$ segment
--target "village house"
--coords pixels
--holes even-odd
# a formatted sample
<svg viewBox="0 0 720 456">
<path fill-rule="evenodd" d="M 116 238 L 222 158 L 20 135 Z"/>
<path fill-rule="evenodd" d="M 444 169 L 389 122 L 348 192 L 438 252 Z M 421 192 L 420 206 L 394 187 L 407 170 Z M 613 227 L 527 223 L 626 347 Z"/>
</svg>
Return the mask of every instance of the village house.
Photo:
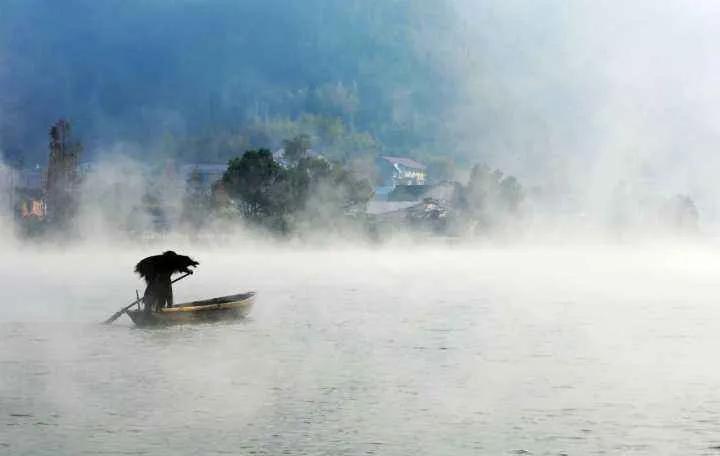
<svg viewBox="0 0 720 456">
<path fill-rule="evenodd" d="M 46 176 L 45 172 L 38 164 L 34 167 L 24 169 L 11 173 L 11 179 L 9 183 L 9 195 L 10 205 L 16 217 L 23 219 L 35 219 L 40 220 L 44 219 L 46 212 L 44 191 Z"/>
<path fill-rule="evenodd" d="M 23 219 L 27 219 L 34 218 L 38 220 L 44 219 L 46 212 L 45 204 L 42 191 L 37 189 L 20 188 L 16 190 L 14 195 L 15 201 L 15 215 Z"/>
<path fill-rule="evenodd" d="M 425 186 L 427 174 L 425 165 L 407 157 L 385 156 L 379 156 L 376 160 L 376 164 L 378 179 L 375 191 L 376 199 L 383 200 L 387 199 L 388 195 L 399 186 Z"/>
<path fill-rule="evenodd" d="M 377 164 L 382 185 L 394 187 L 401 185 L 425 185 L 427 175 L 426 171 L 427 167 L 423 164 L 418 162 L 413 159 L 405 157 L 385 156 L 380 156 L 377 160 Z"/>
</svg>

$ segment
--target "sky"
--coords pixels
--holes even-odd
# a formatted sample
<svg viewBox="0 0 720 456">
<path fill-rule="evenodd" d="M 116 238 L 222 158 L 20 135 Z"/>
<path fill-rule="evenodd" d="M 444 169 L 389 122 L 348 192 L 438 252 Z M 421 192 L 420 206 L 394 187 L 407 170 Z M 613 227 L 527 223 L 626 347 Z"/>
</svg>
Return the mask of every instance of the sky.
<svg viewBox="0 0 720 456">
<path fill-rule="evenodd" d="M 466 47 L 454 56 L 453 63 L 466 94 L 457 108 L 451 135 L 462 137 L 465 153 L 489 156 L 496 165 L 536 181 L 558 180 L 558 185 L 572 188 L 585 187 L 590 196 L 607 193 L 621 180 L 642 181 L 667 192 L 691 193 L 711 211 L 711 201 L 720 196 L 715 175 L 720 168 L 717 151 L 720 111 L 720 65 L 713 49 L 720 38 L 720 3 L 709 1 L 686 2 L 669 0 L 659 1 L 512 1 L 460 2 L 465 20 L 462 32 Z"/>
</svg>

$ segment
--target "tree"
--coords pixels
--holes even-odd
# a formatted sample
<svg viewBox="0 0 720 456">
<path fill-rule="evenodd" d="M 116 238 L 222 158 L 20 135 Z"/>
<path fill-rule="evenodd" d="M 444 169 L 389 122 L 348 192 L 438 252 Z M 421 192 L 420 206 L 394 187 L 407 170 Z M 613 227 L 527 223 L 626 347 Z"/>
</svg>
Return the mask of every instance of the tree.
<svg viewBox="0 0 720 456">
<path fill-rule="evenodd" d="M 373 160 L 378 155 L 379 149 L 379 145 L 375 139 L 370 134 L 362 132 L 353 132 L 343 136 L 332 145 L 329 151 L 336 157 L 343 160 L 345 163 L 366 158 Z"/>
<path fill-rule="evenodd" d="M 322 158 L 307 158 L 300 161 L 293 171 L 294 178 L 292 181 L 296 187 L 295 193 L 302 196 L 301 203 L 306 203 L 310 198 L 320 196 L 325 203 L 331 205 L 327 208 L 336 213 L 357 205 L 365 205 L 373 195 L 373 191 L 369 182 L 365 179 L 356 178 L 352 173 L 338 164 L 330 162 Z"/>
<path fill-rule="evenodd" d="M 356 86 L 348 88 L 341 82 L 335 83 L 327 83 L 320 86 L 311 91 L 311 95 L 308 101 L 308 107 L 311 111 L 323 114 L 330 117 L 341 117 L 352 126 L 354 125 L 354 116 L 360 104 L 357 88 Z"/>
<path fill-rule="evenodd" d="M 323 158 L 311 157 L 300 158 L 294 166 L 284 168 L 274 161 L 268 149 L 248 150 L 242 157 L 231 160 L 229 166 L 222 179 L 222 190 L 237 203 L 243 216 L 252 221 L 263 224 L 283 233 L 296 226 L 295 222 L 301 220 L 316 226 L 320 224 L 326 226 L 342 218 L 356 207 L 364 205 L 373 196 L 372 188 L 367 180 L 358 178 L 338 164 L 327 161 Z"/>
<path fill-rule="evenodd" d="M 286 203 L 283 192 L 286 188 L 287 172 L 277 163 L 273 159 L 271 152 L 267 149 L 259 149 L 246 151 L 242 157 L 230 160 L 228 168 L 222 178 L 223 188 L 227 193 L 239 206 L 241 214 L 252 220 L 261 220 L 265 217 L 271 217 L 281 215 L 285 209 Z"/>
<path fill-rule="evenodd" d="M 503 172 L 497 169 L 493 171 L 486 164 L 473 166 L 469 181 L 462 194 L 461 202 L 467 217 L 486 229 L 509 219 L 509 217 L 516 216 L 524 198 L 524 192 L 518 180 L 512 176 L 505 176 Z"/>
<path fill-rule="evenodd" d="M 78 166 L 82 145 L 72 138 L 71 127 L 70 123 L 63 119 L 59 119 L 50 129 L 49 155 L 46 188 L 47 219 L 51 223 L 64 228 L 68 227 L 77 212 L 78 206 L 78 189 L 80 181 Z"/>
<path fill-rule="evenodd" d="M 348 223 L 348 216 L 357 212 L 364 212 L 364 205 L 369 201 L 373 194 L 372 188 L 368 180 L 355 177 L 353 173 L 347 170 L 340 165 L 321 158 L 304 158 L 293 168 L 289 169 L 290 177 L 291 210 L 288 214 L 290 221 L 294 222 L 293 228 L 298 228 L 297 222 L 308 228 L 319 228 L 326 229 Z"/>
<path fill-rule="evenodd" d="M 496 189 L 497 177 L 486 164 L 476 165 L 472 168 L 470 177 L 465 192 L 465 197 L 467 208 L 472 215 L 478 216 L 486 212 L 491 200 L 494 199 L 494 193 Z"/>
<path fill-rule="evenodd" d="M 284 152 L 284 159 L 290 164 L 295 164 L 304 157 L 305 157 L 308 151 L 311 147 L 311 138 L 306 134 L 301 134 L 289 140 L 283 140 Z"/>
</svg>

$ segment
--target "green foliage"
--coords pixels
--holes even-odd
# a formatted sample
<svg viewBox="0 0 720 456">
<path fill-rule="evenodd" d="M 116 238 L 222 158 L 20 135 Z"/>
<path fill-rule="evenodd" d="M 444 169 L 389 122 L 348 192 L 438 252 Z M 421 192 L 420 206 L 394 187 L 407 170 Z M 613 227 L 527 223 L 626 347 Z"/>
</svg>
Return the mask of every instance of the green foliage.
<svg viewBox="0 0 720 456">
<path fill-rule="evenodd" d="M 506 176 L 499 170 L 492 170 L 486 164 L 474 166 L 471 172 L 470 178 L 462 196 L 463 204 L 467 217 L 476 221 L 483 227 L 487 228 L 498 224 L 518 214 L 520 206 L 524 199 L 524 191 L 515 177 L 511 176 Z"/>
<path fill-rule="evenodd" d="M 223 131 L 196 137 L 178 138 L 166 134 L 162 156 L 175 158 L 181 161 L 196 163 L 222 163 L 240 155 L 246 150 L 258 148 L 267 148 L 286 147 L 286 157 L 292 162 L 296 162 L 310 146 L 331 160 L 347 163 L 357 158 L 369 155 L 376 156 L 382 146 L 374 136 L 367 132 L 353 130 L 347 126 L 341 118 L 310 114 L 304 114 L 295 119 L 280 117 L 264 119 L 257 118 L 233 131 Z M 291 160 L 287 154 L 289 149 Z"/>
<path fill-rule="evenodd" d="M 369 157 L 373 158 L 378 155 L 382 147 L 374 137 L 368 133 L 362 132 L 352 132 L 342 137 L 334 144 L 328 148 L 328 155 L 344 162 L 348 162 Z"/>
<path fill-rule="evenodd" d="M 82 144 L 73 137 L 71 125 L 68 121 L 61 119 L 52 125 L 49 131 L 49 152 L 46 185 L 46 193 L 45 198 L 47 209 L 47 222 L 62 230 L 67 230 L 72 227 L 79 208 L 79 188 L 81 180 L 79 169 L 79 159 L 83 148 Z"/>
<path fill-rule="evenodd" d="M 83 135 L 104 143 L 119 140 L 156 145 L 167 132 L 174 135 L 167 154 L 178 152 L 183 159 L 200 162 L 222 162 L 249 149 L 279 145 L 279 140 L 303 133 L 311 135 L 316 146 L 331 146 L 347 133 L 364 132 L 389 148 L 406 149 L 436 141 L 445 121 L 442 114 L 457 92 L 452 69 L 440 64 L 458 22 L 452 0 L 308 0 L 300 2 L 249 0 L 186 1 L 180 9 L 175 1 L 126 0 L 120 9 L 112 2 L 81 0 L 69 2 L 51 2 L 41 8 L 33 1 L 5 1 L 0 16 L 0 83 L 6 89 L 0 98 L 0 144 L 26 151 L 30 164 L 42 159 L 36 131 L 46 120 L 48 99 L 56 112 L 67 112 L 83 126 Z M 315 116 L 329 123 L 311 130 L 301 129 L 303 115 Z M 57 74 L 60 67 L 63 84 L 48 84 L 46 75 Z M 68 53 L 63 48 L 84 58 L 68 64 Z M 78 21 L 77 17 L 93 17 L 92 21 Z"/>
<path fill-rule="evenodd" d="M 242 157 L 230 160 L 227 170 L 223 176 L 222 180 L 225 191 L 238 203 L 242 214 L 249 219 L 259 219 L 280 214 L 285 210 L 285 197 L 283 193 L 287 180 L 287 172 L 277 163 L 273 159 L 271 152 L 266 149 L 259 149 L 245 152 Z"/>
<path fill-rule="evenodd" d="M 311 138 L 306 134 L 303 134 L 296 136 L 292 139 L 283 141 L 284 151 L 284 157 L 290 164 L 295 164 L 305 156 L 311 147 Z"/>
<path fill-rule="evenodd" d="M 296 177 L 295 181 L 299 183 L 298 189 L 302 191 L 302 201 L 306 204 L 311 197 L 322 202 L 324 208 L 336 213 L 354 206 L 366 204 L 373 194 L 373 190 L 368 181 L 364 179 L 357 179 L 352 173 L 341 166 L 330 162 L 322 158 L 305 158 L 299 162 L 297 166 L 290 171 Z"/>
<path fill-rule="evenodd" d="M 357 85 L 351 88 L 346 87 L 341 81 L 334 83 L 325 83 L 310 92 L 307 104 L 310 111 L 330 118 L 334 117 L 343 119 L 348 123 L 352 125 L 355 113 L 357 112 L 360 102 Z"/>
<path fill-rule="evenodd" d="M 366 204 L 372 196 L 372 188 L 367 180 L 357 178 L 348 170 L 323 158 L 311 157 L 302 157 L 295 164 L 285 168 L 274 161 L 270 152 L 265 149 L 247 151 L 242 157 L 231 160 L 228 169 L 222 179 L 223 188 L 240 208 L 243 216 L 249 221 L 262 224 L 278 231 L 285 232 L 298 226 L 298 224 L 319 226 L 334 222 L 342 218 L 354 208 Z"/>
</svg>

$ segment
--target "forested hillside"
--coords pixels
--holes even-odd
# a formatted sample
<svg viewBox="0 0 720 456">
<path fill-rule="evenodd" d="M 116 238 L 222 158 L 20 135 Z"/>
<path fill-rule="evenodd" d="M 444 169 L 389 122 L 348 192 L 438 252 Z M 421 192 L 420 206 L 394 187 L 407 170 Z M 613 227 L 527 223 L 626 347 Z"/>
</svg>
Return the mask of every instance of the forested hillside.
<svg viewBox="0 0 720 456">
<path fill-rule="evenodd" d="M 449 0 L 206 0 L 5 0 L 0 8 L 0 146 L 7 156 L 20 156 L 27 162 L 44 159 L 46 128 L 59 116 L 71 119 L 89 154 L 119 141 L 140 144 L 137 153 L 167 155 L 195 161 L 221 162 L 249 148 L 274 146 L 299 133 L 311 133 L 315 146 L 342 160 L 362 151 L 429 149 L 442 125 L 443 112 L 455 97 L 453 81 L 440 63 L 443 35 L 458 20 Z"/>
</svg>

